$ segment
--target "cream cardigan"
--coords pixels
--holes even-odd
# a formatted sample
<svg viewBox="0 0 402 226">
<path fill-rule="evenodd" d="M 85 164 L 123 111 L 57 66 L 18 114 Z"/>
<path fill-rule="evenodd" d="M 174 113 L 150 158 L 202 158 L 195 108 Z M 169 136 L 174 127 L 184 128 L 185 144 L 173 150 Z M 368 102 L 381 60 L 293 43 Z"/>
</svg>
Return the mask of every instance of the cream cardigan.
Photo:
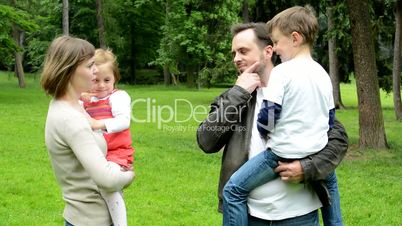
<svg viewBox="0 0 402 226">
<path fill-rule="evenodd" d="M 57 100 L 52 100 L 49 106 L 45 131 L 45 139 L 47 147 L 56 178 L 61 187 L 63 197 L 66 203 L 63 216 L 70 223 L 76 226 L 84 225 L 88 226 L 95 225 L 100 226 L 105 225 L 111 225 L 111 219 L 106 204 L 99 192 L 99 187 L 108 191 L 117 191 L 130 184 L 133 179 L 133 171 L 123 172 L 105 159 L 106 149 L 106 144 L 102 134 L 93 132 L 85 115 L 75 109 L 65 101 Z"/>
</svg>

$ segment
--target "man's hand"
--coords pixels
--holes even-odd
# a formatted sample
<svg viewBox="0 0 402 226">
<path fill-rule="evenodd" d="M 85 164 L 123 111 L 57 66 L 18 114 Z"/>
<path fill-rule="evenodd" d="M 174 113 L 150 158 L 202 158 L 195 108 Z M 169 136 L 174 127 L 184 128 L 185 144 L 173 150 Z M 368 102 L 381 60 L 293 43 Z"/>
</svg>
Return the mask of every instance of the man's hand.
<svg viewBox="0 0 402 226">
<path fill-rule="evenodd" d="M 275 168 L 275 172 L 278 173 L 283 181 L 297 183 L 301 182 L 304 178 L 304 174 L 303 169 L 299 160 L 295 160 L 295 161 L 287 163 L 279 162 L 281 161 L 278 162 L 279 166 Z"/>
<path fill-rule="evenodd" d="M 258 67 L 259 67 L 260 63 L 257 61 L 243 72 L 241 75 L 239 75 L 237 80 L 235 84 L 243 88 L 249 92 L 250 93 L 252 93 L 257 87 L 261 85 L 260 76 L 256 73 L 255 72 Z"/>
</svg>

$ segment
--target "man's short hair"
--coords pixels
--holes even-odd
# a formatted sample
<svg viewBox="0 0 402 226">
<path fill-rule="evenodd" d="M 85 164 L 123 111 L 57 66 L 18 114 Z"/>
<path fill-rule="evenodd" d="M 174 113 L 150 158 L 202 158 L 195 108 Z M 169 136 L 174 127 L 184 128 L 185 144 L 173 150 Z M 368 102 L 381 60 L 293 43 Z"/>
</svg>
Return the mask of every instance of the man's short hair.
<svg viewBox="0 0 402 226">
<path fill-rule="evenodd" d="M 269 38 L 268 33 L 267 27 L 265 23 L 259 22 L 257 23 L 249 23 L 237 24 L 233 26 L 232 27 L 231 32 L 232 30 L 232 36 L 234 36 L 243 31 L 248 29 L 252 29 L 254 32 L 257 38 L 259 43 L 258 44 L 262 47 L 268 46 L 269 45 L 273 46 L 273 43 L 271 39 Z"/>
</svg>

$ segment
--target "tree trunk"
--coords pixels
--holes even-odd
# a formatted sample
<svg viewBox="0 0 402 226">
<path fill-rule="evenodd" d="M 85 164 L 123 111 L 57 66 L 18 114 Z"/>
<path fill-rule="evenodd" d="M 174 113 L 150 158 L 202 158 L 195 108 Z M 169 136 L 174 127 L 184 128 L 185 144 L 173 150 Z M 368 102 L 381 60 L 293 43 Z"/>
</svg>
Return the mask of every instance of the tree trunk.
<svg viewBox="0 0 402 226">
<path fill-rule="evenodd" d="M 21 51 L 23 47 L 23 45 L 22 47 L 24 34 L 16 25 L 13 25 L 13 37 L 17 45 L 20 49 L 15 52 L 15 74 L 18 79 L 19 85 L 20 88 L 24 88 L 26 87 L 24 71 L 23 66 L 23 62 L 22 64 L 23 58 L 23 54 Z"/>
<path fill-rule="evenodd" d="M 371 30 L 370 23 L 369 6 L 367 0 L 347 0 L 350 22 L 351 26 L 352 42 L 357 91 L 359 114 L 359 148 L 388 148 L 383 119 L 377 74 L 374 45 Z"/>
<path fill-rule="evenodd" d="M 130 78 L 129 80 L 131 85 L 136 83 L 136 49 L 135 45 L 136 45 L 135 35 L 135 30 L 134 23 L 130 25 L 130 35 L 131 42 L 130 44 L 131 48 L 129 60 L 130 62 L 129 66 L 130 76 L 129 74 Z"/>
<path fill-rule="evenodd" d="M 242 11 L 243 22 L 246 23 L 248 23 L 250 21 L 249 16 L 248 0 L 243 0 Z"/>
<path fill-rule="evenodd" d="M 187 86 L 189 87 L 193 87 L 191 88 L 195 87 L 195 80 L 194 69 L 191 65 L 187 66 L 186 70 Z"/>
<path fill-rule="evenodd" d="M 165 86 L 169 86 L 171 83 L 171 77 L 168 66 L 166 65 L 163 66 L 164 82 Z"/>
<path fill-rule="evenodd" d="M 401 33 L 402 27 L 402 1 L 398 0 L 396 4 L 395 22 L 396 26 L 395 34 L 394 47 L 393 70 L 393 95 L 394 107 L 395 115 L 397 120 L 402 120 L 402 108 L 401 97 L 400 86 L 401 82 L 400 75 L 400 71 L 401 49 L 402 37 Z"/>
<path fill-rule="evenodd" d="M 263 14 L 263 7 L 260 7 L 264 5 L 263 2 L 263 0 L 256 0 L 255 5 L 255 17 L 254 19 L 258 21 L 259 21 L 259 18 L 261 18 Z"/>
<path fill-rule="evenodd" d="M 103 11 L 102 4 L 102 0 L 96 0 L 97 24 L 98 25 L 99 43 L 100 48 L 105 49 L 106 49 L 105 34 L 105 29 L 103 17 L 102 12 Z"/>
<path fill-rule="evenodd" d="M 336 52 L 337 44 L 335 35 L 331 35 L 328 40 L 328 44 L 329 64 L 329 73 L 332 83 L 333 89 L 333 93 L 334 101 L 336 109 L 343 109 L 345 108 L 342 102 L 341 95 L 339 76 L 339 61 Z M 328 30 L 329 32 L 333 30 L 334 29 L 333 10 L 332 6 L 327 7 L 328 26 Z"/>
<path fill-rule="evenodd" d="M 65 35 L 69 35 L 69 2 L 68 0 L 64 0 L 62 1 L 63 7 L 62 23 L 63 33 Z"/>
<path fill-rule="evenodd" d="M 169 66 L 166 62 L 165 63 L 163 66 L 164 82 L 165 86 L 169 86 L 170 85 L 172 80 L 174 85 L 177 85 L 175 77 L 173 73 L 170 73 Z M 169 18 L 168 16 L 171 9 L 171 2 L 168 0 L 165 3 L 165 26 L 169 26 Z M 172 79 L 171 77 L 172 75 Z"/>
</svg>

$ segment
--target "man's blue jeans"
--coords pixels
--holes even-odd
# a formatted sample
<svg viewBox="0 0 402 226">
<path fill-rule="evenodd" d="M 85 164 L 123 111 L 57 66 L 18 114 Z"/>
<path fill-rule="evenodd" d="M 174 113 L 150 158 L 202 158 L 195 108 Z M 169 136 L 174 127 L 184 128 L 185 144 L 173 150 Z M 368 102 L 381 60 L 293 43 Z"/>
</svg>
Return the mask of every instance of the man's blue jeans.
<svg viewBox="0 0 402 226">
<path fill-rule="evenodd" d="M 274 154 L 270 149 L 262 152 L 249 160 L 240 168 L 234 173 L 225 186 L 223 190 L 223 226 L 244 226 L 248 225 L 247 200 L 248 194 L 255 188 L 272 180 L 279 176 L 273 171 L 278 165 L 277 161 L 289 161 Z M 331 197 L 335 193 L 332 199 L 334 204 L 324 209 L 323 214 L 325 213 L 325 218 L 330 218 L 332 222 L 339 221 L 336 219 L 341 219 L 339 196 L 337 184 L 333 185 L 336 181 L 336 177 L 333 172 L 329 177 L 330 180 L 326 181 L 328 188 L 332 188 L 330 191 Z M 331 226 L 336 224 L 327 224 Z"/>
<path fill-rule="evenodd" d="M 300 216 L 292 218 L 282 220 L 274 221 L 265 220 L 253 217 L 249 215 L 248 218 L 248 225 L 251 226 L 319 226 L 318 213 L 317 209 L 314 211 L 305 215 Z"/>
<path fill-rule="evenodd" d="M 73 225 L 67 221 L 65 219 L 65 226 L 75 226 Z M 113 226 L 113 225 L 114 224 L 110 225 Z"/>
<path fill-rule="evenodd" d="M 333 172 L 328 175 L 325 180 L 325 184 L 329 192 L 331 199 L 331 205 L 329 206 L 323 206 L 321 209 L 324 226 L 343 226 L 341 211 L 340 204 L 340 197 L 338 187 L 337 178 L 335 172 Z"/>
</svg>

